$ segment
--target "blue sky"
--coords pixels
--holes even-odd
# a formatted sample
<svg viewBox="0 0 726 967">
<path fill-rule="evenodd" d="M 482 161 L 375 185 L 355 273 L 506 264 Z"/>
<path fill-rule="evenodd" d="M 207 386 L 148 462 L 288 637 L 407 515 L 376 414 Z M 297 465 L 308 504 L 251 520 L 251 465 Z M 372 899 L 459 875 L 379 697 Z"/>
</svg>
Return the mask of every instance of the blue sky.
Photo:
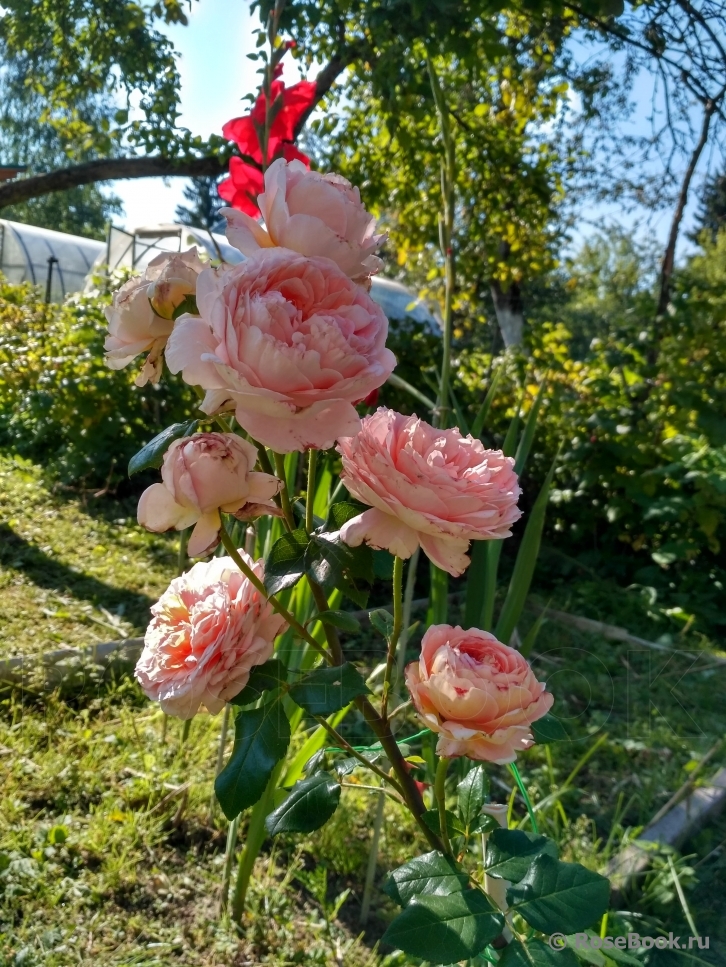
<svg viewBox="0 0 726 967">
<path fill-rule="evenodd" d="M 193 0 L 189 27 L 173 26 L 167 31 L 180 55 L 182 125 L 199 135 L 221 134 L 222 123 L 247 109 L 241 98 L 256 89 L 258 83 L 257 64 L 246 57 L 254 48 L 253 30 L 258 26 L 257 14 L 250 18 L 247 0 Z M 171 178 L 165 182 L 157 178 L 115 182 L 112 189 L 124 202 L 126 214 L 115 222 L 130 229 L 144 225 L 173 221 L 176 204 L 183 203 L 184 178 Z M 586 204 L 583 208 L 579 226 L 574 233 L 574 244 L 591 233 L 596 225 L 604 220 L 617 220 L 641 235 L 654 236 L 664 244 L 670 222 L 670 212 L 658 214 L 645 223 L 642 215 L 626 214 L 616 205 Z M 643 127 L 647 124 L 648 94 L 644 85 L 632 124 Z M 294 61 L 289 55 L 285 60 L 285 81 L 293 84 L 300 76 Z M 684 223 L 684 231 L 690 227 L 697 200 L 692 194 Z M 681 252 L 689 244 L 681 233 Z"/>
</svg>

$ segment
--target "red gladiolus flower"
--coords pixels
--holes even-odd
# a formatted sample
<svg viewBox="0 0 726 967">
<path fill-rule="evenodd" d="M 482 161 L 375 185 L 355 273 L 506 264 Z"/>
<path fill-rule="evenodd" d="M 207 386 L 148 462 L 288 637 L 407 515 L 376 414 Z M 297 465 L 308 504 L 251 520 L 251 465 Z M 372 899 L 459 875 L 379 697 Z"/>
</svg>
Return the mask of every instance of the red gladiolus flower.
<svg viewBox="0 0 726 967">
<path fill-rule="evenodd" d="M 219 187 L 219 195 L 233 207 L 253 217 L 260 215 L 256 199 L 263 189 L 263 175 L 260 167 L 263 161 L 259 133 L 264 126 L 266 114 L 266 94 L 261 90 L 250 113 L 227 122 L 223 128 L 223 136 L 235 142 L 241 153 L 251 159 L 255 164 L 236 157 L 230 159 L 229 177 Z M 299 160 L 309 168 L 309 158 L 295 147 L 293 142 L 296 126 L 301 118 L 316 101 L 316 83 L 303 81 L 288 88 L 279 78 L 283 67 L 279 63 L 275 69 L 271 90 L 271 102 L 274 115 L 269 130 L 267 149 L 268 164 L 281 155 L 286 161 Z"/>
<path fill-rule="evenodd" d="M 257 217 L 259 213 L 256 199 L 263 189 L 263 178 L 262 171 L 254 165 L 250 164 L 235 156 L 230 159 L 229 177 L 218 186 L 218 194 L 233 207 L 244 212 L 252 217 Z"/>
</svg>

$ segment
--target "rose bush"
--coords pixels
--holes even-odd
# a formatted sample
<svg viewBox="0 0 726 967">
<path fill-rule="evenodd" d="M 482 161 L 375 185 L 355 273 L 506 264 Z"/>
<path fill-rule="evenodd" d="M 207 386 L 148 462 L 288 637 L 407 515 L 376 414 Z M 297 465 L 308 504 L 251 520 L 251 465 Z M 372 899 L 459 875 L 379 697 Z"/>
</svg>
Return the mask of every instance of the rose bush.
<svg viewBox="0 0 726 967">
<path fill-rule="evenodd" d="M 258 455 L 254 446 L 234 433 L 195 433 L 190 437 L 174 441 L 164 455 L 161 471 L 163 483 L 155 483 L 144 491 L 138 504 L 138 522 L 152 532 L 160 532 L 173 528 L 180 530 L 194 526 L 188 545 L 188 554 L 193 557 L 202 555 L 217 545 L 221 521 L 220 512 L 235 513 L 249 503 L 258 514 L 276 510 L 271 498 L 279 491 L 280 483 L 277 478 L 266 473 L 252 471 Z"/>
<path fill-rule="evenodd" d="M 153 617 L 145 635 L 143 652 L 136 666 L 136 677 L 147 695 L 158 701 L 165 712 L 183 719 L 191 719 L 203 704 L 214 715 L 245 687 L 252 667 L 263 663 L 272 655 L 274 638 L 283 631 L 286 624 L 230 557 L 221 557 L 196 564 L 186 573 L 173 580 L 167 590 L 152 608 Z M 264 574 L 263 561 L 254 562 L 242 551 L 237 551 L 241 558 L 260 579 Z"/>
<path fill-rule="evenodd" d="M 534 742 L 529 726 L 548 712 L 554 700 L 543 683 L 538 682 L 529 664 L 518 651 L 499 642 L 493 635 L 478 629 L 466 630 L 448 625 L 432 625 L 422 639 L 420 659 L 406 667 L 406 683 L 423 724 L 439 735 L 436 754 L 449 758 L 462 756 L 502 764 L 515 761 L 517 753 L 530 747 Z"/>
<path fill-rule="evenodd" d="M 179 254 L 162 253 L 150 261 L 143 276 L 130 279 L 114 294 L 113 304 L 105 309 L 109 333 L 105 343 L 107 364 L 113 369 L 122 369 L 142 353 L 149 352 L 136 382 L 140 387 L 149 382 L 158 383 L 162 373 L 164 348 L 173 329 L 175 313 L 196 290 L 197 278 L 205 266 L 194 247 L 186 252 Z"/>
<path fill-rule="evenodd" d="M 256 198 L 264 220 L 264 226 L 244 211 L 221 209 L 228 221 L 227 236 L 231 244 L 248 256 L 254 255 L 261 249 L 278 246 L 309 256 L 321 256 L 332 259 L 347 276 L 361 281 L 380 270 L 382 262 L 375 254 L 386 239 L 386 234 L 374 234 L 376 222 L 362 204 L 359 191 L 340 175 L 309 171 L 304 163 L 279 158 L 267 170 L 264 180 L 265 191 Z"/>
<path fill-rule="evenodd" d="M 345 523 L 341 531 L 342 540 L 353 547 L 365 542 L 375 548 L 388 550 L 396 556 L 408 559 L 419 545 L 434 564 L 455 576 L 460 575 L 470 563 L 466 553 L 470 540 L 500 539 L 511 535 L 511 525 L 522 515 L 517 506 L 520 490 L 512 459 L 498 451 L 488 450 L 477 440 L 462 436 L 457 429 L 440 431 L 414 416 L 407 417 L 386 408 L 379 408 L 375 413 L 365 418 L 357 435 L 339 440 L 338 448 L 343 462 L 342 479 L 350 493 L 372 508 Z"/>
<path fill-rule="evenodd" d="M 353 405 L 385 381 L 395 366 L 395 356 L 384 346 L 389 325 L 381 308 L 328 258 L 307 258 L 283 249 L 268 249 L 237 267 L 202 272 L 196 289 L 200 316 L 182 315 L 177 321 L 165 352 L 170 372 L 181 372 L 185 381 L 208 391 L 201 408 L 207 415 L 232 407 L 241 426 L 257 440 L 279 452 L 331 447 L 339 437 L 356 433 L 360 419 Z"/>
</svg>

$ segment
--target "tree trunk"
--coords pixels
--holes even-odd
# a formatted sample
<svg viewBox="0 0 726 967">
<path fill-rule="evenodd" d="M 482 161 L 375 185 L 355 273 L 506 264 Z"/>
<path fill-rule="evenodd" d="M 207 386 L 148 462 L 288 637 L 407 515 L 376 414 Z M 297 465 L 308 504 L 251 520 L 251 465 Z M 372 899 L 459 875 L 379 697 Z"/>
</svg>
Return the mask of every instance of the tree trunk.
<svg viewBox="0 0 726 967">
<path fill-rule="evenodd" d="M 656 315 L 661 316 L 666 312 L 669 302 L 670 288 L 674 266 L 676 248 L 680 227 L 687 202 L 690 185 L 698 162 L 703 150 L 707 143 L 711 120 L 718 104 L 718 100 L 710 100 L 705 105 L 700 138 L 693 151 L 683 179 L 671 225 L 669 236 L 662 262 L 660 280 L 660 288 Z"/>
<path fill-rule="evenodd" d="M 517 283 L 512 282 L 505 290 L 498 281 L 493 281 L 490 286 L 497 320 L 503 339 L 505 347 L 521 346 L 523 339 L 524 318 L 521 291 Z"/>
</svg>

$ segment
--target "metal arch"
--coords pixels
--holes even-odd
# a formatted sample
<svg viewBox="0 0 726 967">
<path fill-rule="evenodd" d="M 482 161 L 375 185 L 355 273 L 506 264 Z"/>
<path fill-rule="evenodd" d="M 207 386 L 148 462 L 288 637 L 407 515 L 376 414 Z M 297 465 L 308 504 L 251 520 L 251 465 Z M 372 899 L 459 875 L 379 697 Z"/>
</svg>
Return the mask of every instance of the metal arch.
<svg viewBox="0 0 726 967">
<path fill-rule="evenodd" d="M 32 284 L 36 286 L 37 282 L 35 277 L 35 273 L 32 261 L 30 257 L 26 246 L 21 235 L 13 228 L 10 229 L 23 251 L 26 261 L 26 266 L 29 270 L 31 278 Z"/>
</svg>

